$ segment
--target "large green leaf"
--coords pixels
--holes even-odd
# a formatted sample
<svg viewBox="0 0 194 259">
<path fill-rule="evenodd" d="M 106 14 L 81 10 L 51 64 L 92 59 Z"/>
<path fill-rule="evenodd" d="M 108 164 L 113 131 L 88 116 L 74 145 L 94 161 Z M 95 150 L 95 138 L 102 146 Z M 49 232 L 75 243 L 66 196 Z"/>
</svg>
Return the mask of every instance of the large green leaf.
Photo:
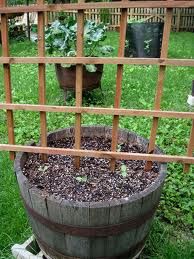
<svg viewBox="0 0 194 259">
<path fill-rule="evenodd" d="M 84 65 L 86 66 L 86 70 L 89 72 L 96 72 L 97 71 L 97 67 L 95 65 L 91 64 L 86 64 L 88 65 Z"/>
</svg>

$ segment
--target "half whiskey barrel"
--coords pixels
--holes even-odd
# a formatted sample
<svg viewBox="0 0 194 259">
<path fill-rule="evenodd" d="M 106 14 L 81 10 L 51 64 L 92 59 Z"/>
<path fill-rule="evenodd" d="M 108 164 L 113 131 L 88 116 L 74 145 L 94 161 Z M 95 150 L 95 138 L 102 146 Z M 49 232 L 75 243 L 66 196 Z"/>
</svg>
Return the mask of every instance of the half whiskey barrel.
<svg viewBox="0 0 194 259">
<path fill-rule="evenodd" d="M 39 245 L 47 258 L 63 259 L 80 258 L 88 259 L 96 258 L 101 259 L 105 258 L 109 259 L 118 258 L 122 259 L 127 258 L 132 258 L 140 253 L 145 244 L 156 209 L 158 205 L 166 173 L 166 164 L 160 164 L 160 170 L 157 178 L 148 188 L 141 192 L 130 196 L 124 199 L 113 200 L 108 202 L 74 202 L 55 198 L 40 190 L 30 184 L 27 178 L 23 175 L 22 170 L 28 157 L 28 153 L 18 153 L 15 162 L 15 170 L 20 190 L 34 234 Z M 126 130 L 120 130 L 118 140 L 119 143 L 128 142 L 132 144 L 140 144 L 147 148 L 148 141 L 137 135 Z M 93 137 L 91 136 L 104 137 L 111 137 L 112 128 L 106 127 L 98 126 L 92 127 L 82 127 L 82 136 Z M 74 136 L 74 128 L 67 128 L 65 129 L 53 132 L 48 135 L 48 141 L 59 140 L 68 137 Z M 160 149 L 156 148 L 155 153 L 161 153 Z"/>
</svg>

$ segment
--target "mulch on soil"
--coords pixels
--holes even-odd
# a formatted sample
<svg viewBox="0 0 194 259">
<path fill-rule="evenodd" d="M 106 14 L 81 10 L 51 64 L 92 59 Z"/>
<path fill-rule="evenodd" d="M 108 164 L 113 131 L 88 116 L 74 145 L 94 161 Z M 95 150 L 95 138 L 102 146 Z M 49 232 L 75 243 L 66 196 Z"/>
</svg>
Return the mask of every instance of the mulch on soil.
<svg viewBox="0 0 194 259">
<path fill-rule="evenodd" d="M 110 159 L 103 159 L 88 157 L 81 158 L 81 165 L 79 170 L 75 169 L 73 162 L 74 158 L 70 156 L 52 155 L 48 156 L 48 160 L 45 164 L 41 159 L 39 154 L 31 154 L 28 159 L 23 169 L 23 173 L 29 180 L 29 182 L 50 195 L 54 195 L 57 197 L 72 201 L 90 202 L 99 201 L 107 201 L 122 198 L 126 198 L 133 194 L 138 193 L 149 187 L 154 182 L 158 175 L 159 167 L 155 162 L 150 172 L 145 172 L 144 169 L 145 161 L 116 161 L 116 168 L 115 172 L 111 172 L 109 167 L 110 163 Z M 91 150 L 100 150 L 107 151 L 111 149 L 111 139 L 107 139 L 97 137 L 93 138 L 85 137 L 82 140 L 81 148 Z M 119 151 L 123 152 L 144 153 L 143 145 L 132 145 L 128 143 L 123 143 L 118 146 Z M 67 138 L 63 140 L 50 143 L 48 146 L 62 148 L 72 148 L 74 144 L 74 138 Z"/>
</svg>

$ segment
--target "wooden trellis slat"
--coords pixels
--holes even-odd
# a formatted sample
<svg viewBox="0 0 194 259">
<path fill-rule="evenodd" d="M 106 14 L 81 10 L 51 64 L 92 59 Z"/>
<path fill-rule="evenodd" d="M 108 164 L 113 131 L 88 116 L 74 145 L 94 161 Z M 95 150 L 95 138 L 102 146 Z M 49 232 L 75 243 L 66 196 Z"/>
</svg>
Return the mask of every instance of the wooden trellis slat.
<svg viewBox="0 0 194 259">
<path fill-rule="evenodd" d="M 168 0 L 164 1 L 130 1 L 126 2 L 120 1 L 116 2 L 112 2 L 82 3 L 63 4 L 59 4 L 31 5 L 27 6 L 27 5 L 18 6 L 6 7 L 0 7 L 0 13 L 16 13 L 21 12 L 19 13 L 32 12 L 43 12 L 47 11 L 52 12 L 57 12 L 65 10 L 78 10 L 95 9 L 99 9 L 104 8 L 102 9 L 119 8 L 138 8 L 142 7 L 147 8 L 189 8 L 194 7 L 194 1 L 175 1 Z"/>
<path fill-rule="evenodd" d="M 44 57 L 45 55 L 45 45 L 44 28 L 45 24 L 44 17 L 44 12 L 38 12 L 38 56 Z M 45 64 L 41 63 L 38 64 L 39 82 L 39 104 L 44 105 L 46 104 L 46 89 L 45 70 Z M 42 147 L 46 147 L 47 145 L 47 127 L 46 116 L 46 112 L 42 111 L 40 113 L 40 121 L 41 141 L 41 145 Z M 44 0 L 37 0 L 37 4 L 39 5 L 44 4 Z M 42 156 L 42 160 L 45 161 L 47 160 L 47 157 L 44 153 Z"/>
<path fill-rule="evenodd" d="M 77 57 L 79 57 L 83 56 L 84 52 L 83 50 L 84 46 L 83 33 L 84 35 L 84 10 L 79 10 L 77 14 Z M 81 107 L 82 105 L 82 98 L 83 78 L 83 65 L 81 64 L 77 64 L 76 67 L 76 105 L 77 107 Z M 81 113 L 76 113 L 75 130 L 75 147 L 76 149 L 80 149 L 81 143 Z M 75 157 L 75 164 L 76 168 L 79 168 L 80 164 L 80 157 Z M 78 0 L 78 1 L 80 4 L 84 2 L 84 0 Z"/>
<path fill-rule="evenodd" d="M 124 57 L 125 41 L 126 36 L 127 22 L 128 12 L 127 8 L 123 8 L 125 9 L 121 9 L 121 13 L 120 32 L 119 46 L 118 53 L 118 57 Z M 120 108 L 121 97 L 122 91 L 122 87 L 123 69 L 123 65 L 121 64 L 120 63 L 117 67 L 116 86 L 115 97 L 114 104 L 114 108 Z M 113 122 L 112 136 L 111 151 L 115 152 L 117 147 L 118 132 L 119 124 L 119 117 L 118 115 L 114 115 Z M 115 161 L 113 158 L 111 161 L 111 170 L 114 171 L 115 169 Z M 126 2 L 126 0 L 123 0 L 123 2 Z"/>
<path fill-rule="evenodd" d="M 121 116 L 127 116 L 148 117 L 169 118 L 188 119 L 194 119 L 194 113 L 192 112 L 186 112 L 166 111 L 150 110 L 128 109 L 118 109 L 114 108 L 84 107 L 78 107 L 62 106 L 40 105 L 22 104 L 18 104 L 0 103 L 0 109 L 13 110 L 35 111 L 36 112 L 44 111 L 47 112 L 56 112 L 75 113 L 92 114 L 107 115 L 112 116 L 116 115 Z"/>
<path fill-rule="evenodd" d="M 187 66 L 194 67 L 194 60 L 192 59 L 182 59 L 178 60 L 178 59 L 156 58 L 122 58 L 112 57 L 114 58 L 108 57 L 107 58 L 101 57 L 51 57 L 0 57 L 0 64 L 37 64 L 41 63 L 46 64 L 53 64 L 57 63 L 70 64 L 111 64 L 119 65 L 117 64 L 130 65 L 155 65 L 176 66 Z"/>
<path fill-rule="evenodd" d="M 161 58 L 167 58 L 168 54 L 168 48 L 172 19 L 173 13 L 173 9 L 169 7 L 166 11 L 166 19 L 165 21 L 163 35 L 161 53 Z M 164 80 L 165 76 L 166 66 L 160 64 L 159 69 L 158 81 L 157 86 L 154 107 L 155 110 L 160 110 L 163 91 Z M 152 127 L 151 129 L 150 140 L 148 148 L 148 153 L 152 153 L 154 151 L 156 138 L 159 120 L 159 118 L 154 116 L 153 121 Z M 148 161 L 146 164 L 145 169 L 147 171 L 151 170 L 152 164 L 153 163 Z"/>
<path fill-rule="evenodd" d="M 2 56 L 7 57 L 9 56 L 9 46 L 8 27 L 8 21 L 7 16 L 6 14 L 2 14 L 1 17 L 1 28 L 2 48 Z M 6 103 L 11 103 L 12 101 L 12 97 L 11 80 L 11 76 L 10 65 L 8 64 L 3 64 L 4 77 L 5 95 L 5 99 Z M 15 144 L 14 129 L 14 124 L 13 111 L 11 110 L 7 110 L 6 113 L 7 118 L 8 138 L 8 143 L 11 144 Z M 0 5 L 0 7 L 5 7 L 7 3 L 7 1 L 5 0 L 1 0 Z M 15 156 L 15 153 L 14 152 L 10 152 L 10 159 L 13 160 L 14 160 Z"/>
<path fill-rule="evenodd" d="M 194 164 L 194 157 L 183 156 L 171 155 L 151 154 L 137 153 L 117 152 L 107 151 L 99 151 L 87 150 L 79 149 L 81 150 L 73 149 L 65 149 L 61 148 L 30 146 L 14 145 L 4 144 L 0 144 L 0 151 L 2 150 L 9 151 L 11 150 L 17 152 L 39 153 L 49 154 L 52 155 L 57 154 L 61 155 L 76 156 L 82 157 L 86 156 L 88 157 L 105 158 L 109 159 L 128 160 L 140 160 L 151 161 L 166 162 L 164 163 L 171 162 L 186 163 L 190 164 Z"/>
</svg>

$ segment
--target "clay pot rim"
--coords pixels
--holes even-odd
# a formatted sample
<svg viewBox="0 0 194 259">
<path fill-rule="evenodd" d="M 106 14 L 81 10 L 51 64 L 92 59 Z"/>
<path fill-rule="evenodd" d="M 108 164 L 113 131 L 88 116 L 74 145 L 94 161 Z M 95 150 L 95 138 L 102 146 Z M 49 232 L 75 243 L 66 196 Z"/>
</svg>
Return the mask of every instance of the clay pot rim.
<svg viewBox="0 0 194 259">
<path fill-rule="evenodd" d="M 71 69 L 72 69 L 72 70 L 76 68 L 76 64 L 68 64 L 71 66 L 67 67 L 62 66 L 66 64 L 64 63 L 55 63 L 55 67 L 62 67 L 64 69 L 68 69 L 66 70 Z M 93 64 L 97 67 L 100 68 L 104 66 L 104 64 Z M 86 71 L 89 73 L 94 73 L 96 72 L 92 72 Z M 83 67 L 85 68 L 84 64 Z"/>
</svg>

